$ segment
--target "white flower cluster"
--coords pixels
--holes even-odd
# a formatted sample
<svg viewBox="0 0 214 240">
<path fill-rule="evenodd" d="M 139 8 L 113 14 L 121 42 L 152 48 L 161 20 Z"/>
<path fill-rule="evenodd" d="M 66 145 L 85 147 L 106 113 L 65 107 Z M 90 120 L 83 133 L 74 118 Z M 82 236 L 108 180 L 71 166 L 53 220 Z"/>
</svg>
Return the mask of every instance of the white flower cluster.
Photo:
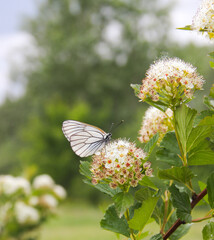
<svg viewBox="0 0 214 240">
<path fill-rule="evenodd" d="M 28 194 L 30 193 L 31 189 L 30 184 L 25 178 L 21 177 L 14 177 L 10 175 L 2 175 L 4 176 L 0 176 L 0 195 L 2 194 L 9 195 L 7 196 L 12 195 L 18 192 L 19 191 L 27 195 Z"/>
<path fill-rule="evenodd" d="M 214 0 L 203 0 L 197 12 L 193 18 L 192 23 L 192 29 L 195 30 L 199 31 L 206 32 L 210 38 L 213 38 L 214 36 Z"/>
<path fill-rule="evenodd" d="M 140 128 L 139 135 L 140 135 L 138 139 L 142 142 L 145 143 L 149 141 L 156 133 L 159 133 L 159 138 L 158 142 L 160 142 L 166 133 L 173 130 L 173 123 L 172 125 L 173 114 L 172 110 L 168 108 L 165 113 L 154 107 L 150 107 L 145 113 L 145 115 L 143 118 L 141 129 Z"/>
<path fill-rule="evenodd" d="M 138 183 L 143 177 L 145 175 L 149 176 L 152 175 L 152 170 L 150 167 L 150 163 L 145 161 L 144 159 L 146 155 L 143 150 L 136 147 L 135 144 L 123 139 L 119 139 L 110 143 L 105 146 L 99 154 L 95 154 L 93 157 L 93 161 L 91 166 L 92 178 L 92 183 L 96 184 L 102 181 L 109 183 L 110 187 L 113 188 L 119 187 L 122 188 L 128 188 L 129 186 L 136 187 Z"/>
<path fill-rule="evenodd" d="M 153 64 L 149 68 L 146 73 L 146 78 L 142 80 L 142 83 L 139 95 L 138 96 L 143 102 L 148 98 L 154 101 L 160 101 L 169 107 L 178 105 L 187 100 L 191 100 L 195 91 L 201 89 L 205 80 L 197 73 L 195 68 L 190 64 L 183 61 L 177 58 L 163 58 Z"/>
<path fill-rule="evenodd" d="M 32 195 L 29 199 L 29 204 L 33 206 L 37 206 L 52 209 L 58 206 L 58 200 L 62 200 L 66 197 L 66 193 L 65 189 L 61 186 L 60 185 L 56 185 L 53 179 L 48 175 L 46 174 L 42 174 L 44 175 L 40 175 L 35 178 L 32 184 L 33 189 L 37 190 L 36 191 L 36 194 L 32 194 Z"/>
<path fill-rule="evenodd" d="M 44 174 L 36 177 L 31 185 L 29 181 L 22 177 L 14 177 L 10 175 L 4 175 L 0 176 L 0 235 L 5 233 L 1 231 L 4 231 L 13 235 L 16 233 L 10 231 L 21 228 L 23 233 L 33 229 L 37 227 L 44 222 L 44 220 L 51 216 L 53 210 L 57 207 L 58 203 L 66 197 L 66 192 L 64 188 L 60 185 L 56 185 L 53 179 L 48 175 Z M 17 225 L 17 228 L 7 230 L 7 227 L 12 223 Z"/>
<path fill-rule="evenodd" d="M 40 215 L 38 210 L 28 205 L 21 201 L 16 201 L 14 209 L 16 218 L 18 223 L 21 224 L 25 224 L 29 225 L 38 224 L 38 223 L 40 219 Z"/>
</svg>

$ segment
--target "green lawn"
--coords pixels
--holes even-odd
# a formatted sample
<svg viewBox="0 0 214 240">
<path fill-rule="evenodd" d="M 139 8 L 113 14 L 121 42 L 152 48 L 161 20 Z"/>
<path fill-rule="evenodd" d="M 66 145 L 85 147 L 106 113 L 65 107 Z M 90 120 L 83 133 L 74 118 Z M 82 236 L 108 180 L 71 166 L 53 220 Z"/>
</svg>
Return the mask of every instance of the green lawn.
<svg viewBox="0 0 214 240">
<path fill-rule="evenodd" d="M 86 204 L 74 203 L 76 204 L 65 204 L 61 206 L 58 212 L 58 217 L 52 219 L 42 228 L 41 233 L 41 240 L 115 240 L 117 239 L 115 234 L 100 228 L 99 223 L 103 215 L 100 209 L 91 206 Z M 205 223 L 203 222 L 201 223 L 193 224 L 189 233 L 182 238 L 182 240 L 201 240 L 202 236 L 201 231 Z M 154 234 L 158 232 L 158 226 L 152 223 L 146 227 L 149 231 L 154 233 Z M 199 217 L 203 213 L 199 210 L 194 213 L 195 217 Z"/>
</svg>

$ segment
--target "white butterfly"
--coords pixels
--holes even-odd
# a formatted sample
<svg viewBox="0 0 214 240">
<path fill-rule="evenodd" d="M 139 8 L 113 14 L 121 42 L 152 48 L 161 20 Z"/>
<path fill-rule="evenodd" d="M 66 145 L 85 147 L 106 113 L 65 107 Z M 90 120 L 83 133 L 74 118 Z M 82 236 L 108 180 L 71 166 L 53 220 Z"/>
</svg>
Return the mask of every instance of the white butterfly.
<svg viewBox="0 0 214 240">
<path fill-rule="evenodd" d="M 92 155 L 101 149 L 110 141 L 112 135 L 113 134 L 104 132 L 103 130 L 97 127 L 84 123 L 77 121 L 72 120 L 68 120 L 63 122 L 62 129 L 63 133 L 70 143 L 72 149 L 78 156 L 82 157 L 86 157 Z"/>
</svg>

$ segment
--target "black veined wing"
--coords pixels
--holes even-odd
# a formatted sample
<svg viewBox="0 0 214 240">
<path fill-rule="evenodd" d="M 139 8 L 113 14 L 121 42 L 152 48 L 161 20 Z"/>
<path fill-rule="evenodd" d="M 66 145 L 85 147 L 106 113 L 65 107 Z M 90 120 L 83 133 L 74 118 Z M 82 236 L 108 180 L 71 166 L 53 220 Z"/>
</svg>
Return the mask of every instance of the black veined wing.
<svg viewBox="0 0 214 240">
<path fill-rule="evenodd" d="M 82 157 L 86 157 L 92 155 L 103 148 L 106 144 L 111 138 L 112 134 L 104 132 L 103 130 L 97 127 L 84 123 L 77 121 L 72 120 L 68 120 L 63 122 L 62 130 L 65 136 L 68 140 L 70 143 L 72 149 L 78 156 Z"/>
</svg>

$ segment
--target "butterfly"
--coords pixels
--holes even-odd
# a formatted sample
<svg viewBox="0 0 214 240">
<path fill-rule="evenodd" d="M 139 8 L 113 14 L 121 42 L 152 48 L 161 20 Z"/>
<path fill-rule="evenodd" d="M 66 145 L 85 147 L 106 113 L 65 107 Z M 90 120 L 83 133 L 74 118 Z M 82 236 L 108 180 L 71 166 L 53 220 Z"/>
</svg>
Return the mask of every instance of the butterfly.
<svg viewBox="0 0 214 240">
<path fill-rule="evenodd" d="M 111 139 L 112 134 L 104 132 L 103 130 L 95 126 L 77 121 L 73 120 L 67 120 L 63 122 L 62 129 L 63 133 L 70 143 L 70 145 L 75 154 L 81 157 L 86 157 L 92 155 L 103 148 Z"/>
</svg>

